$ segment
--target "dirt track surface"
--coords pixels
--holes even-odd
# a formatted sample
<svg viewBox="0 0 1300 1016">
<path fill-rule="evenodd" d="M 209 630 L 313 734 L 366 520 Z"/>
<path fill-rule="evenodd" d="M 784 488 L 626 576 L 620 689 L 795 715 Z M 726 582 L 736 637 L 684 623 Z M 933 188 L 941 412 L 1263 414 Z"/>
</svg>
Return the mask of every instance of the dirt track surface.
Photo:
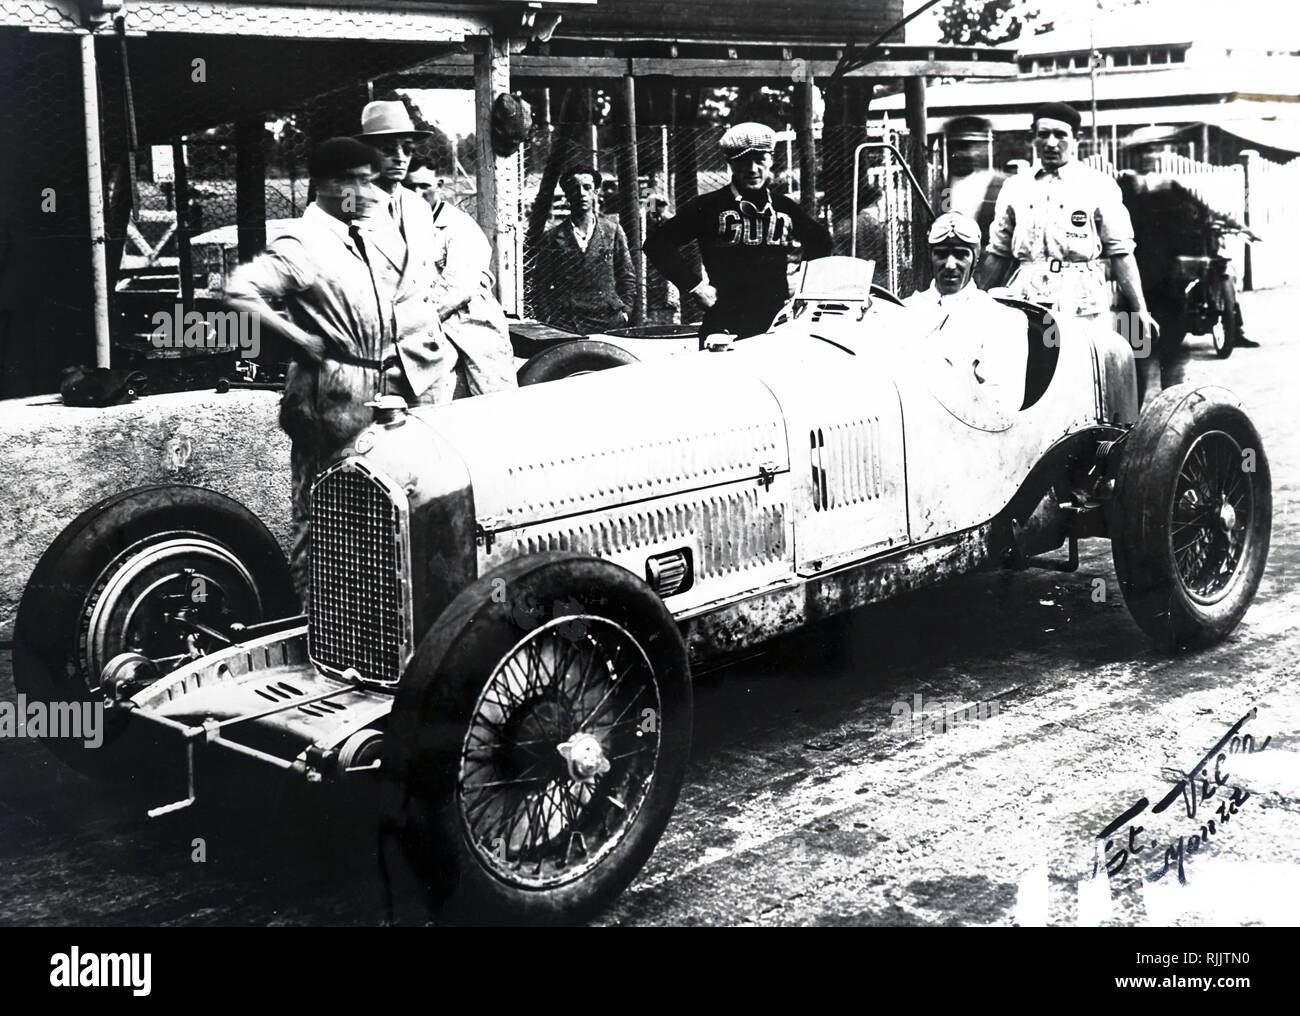
<svg viewBox="0 0 1300 1016">
<path fill-rule="evenodd" d="M 1290 324 L 1300 316 L 1300 291 L 1286 289 L 1244 295 L 1250 333 L 1265 345 L 1217 362 L 1206 339 L 1194 339 L 1166 365 L 1166 381 L 1220 382 L 1240 394 L 1263 438 L 1273 472 L 1274 524 L 1269 566 L 1259 596 L 1236 633 L 1212 650 L 1176 658 L 1159 654 L 1131 622 L 1116 588 L 1108 543 L 1086 542 L 1078 572 L 974 575 L 825 626 L 698 683 L 694 751 L 683 796 L 663 841 L 631 888 L 597 923 L 615 925 L 750 924 L 992 925 L 1300 923 L 1300 596 L 1295 583 L 1300 570 L 1300 429 L 1293 418 L 1300 349 Z M 107 789 L 70 772 L 29 739 L 0 743 L 0 924 L 143 925 L 374 924 L 390 918 L 368 809 L 255 780 L 226 800 L 210 796 L 201 770 L 199 806 L 158 820 L 145 819 L 144 809 L 182 796 L 181 757 L 161 788 Z M 1127 823 L 1097 856 L 1097 833 L 1142 797 L 1154 804 L 1252 708 L 1257 714 L 1240 729 L 1269 747 L 1253 756 L 1231 755 L 1223 768 L 1232 779 L 1190 817 L 1184 801 L 1134 819 L 1136 852 L 1111 879 L 1090 877 L 1130 844 Z M 939 734 L 894 726 L 919 695 L 924 708 L 978 704 L 987 718 Z M 1188 849 L 1235 784 L 1250 792 L 1199 850 Z M 409 924 L 429 919 L 398 873 L 392 919 Z M 1164 878 L 1149 883 L 1182 838 L 1185 885 L 1178 883 L 1176 856 Z M 0 700 L 14 696 L 7 652 L 0 664 Z"/>
</svg>

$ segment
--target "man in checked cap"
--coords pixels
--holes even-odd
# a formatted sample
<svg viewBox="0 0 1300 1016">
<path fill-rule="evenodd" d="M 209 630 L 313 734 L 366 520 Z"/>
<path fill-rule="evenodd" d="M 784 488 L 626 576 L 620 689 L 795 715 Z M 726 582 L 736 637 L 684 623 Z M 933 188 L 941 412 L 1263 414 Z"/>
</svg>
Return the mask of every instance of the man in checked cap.
<svg viewBox="0 0 1300 1016">
<path fill-rule="evenodd" d="M 710 333 L 729 332 L 741 338 L 765 332 L 788 297 L 787 254 L 798 242 L 805 260 L 830 255 L 832 245 L 830 232 L 787 196 L 774 193 L 770 187 L 775 133 L 763 124 L 749 122 L 735 125 L 724 133 L 720 145 L 732 171 L 729 185 L 686 202 L 672 218 L 667 219 L 644 240 L 644 252 L 649 262 L 682 291 L 695 294 L 707 309 L 700 331 L 701 340 Z M 703 279 L 677 248 L 697 241 L 708 280 Z"/>
</svg>

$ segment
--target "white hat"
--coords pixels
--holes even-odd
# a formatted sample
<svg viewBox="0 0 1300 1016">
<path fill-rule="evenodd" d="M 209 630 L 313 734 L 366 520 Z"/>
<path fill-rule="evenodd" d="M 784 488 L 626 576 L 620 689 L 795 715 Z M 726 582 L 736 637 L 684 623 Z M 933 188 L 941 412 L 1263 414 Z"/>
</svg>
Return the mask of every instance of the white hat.
<svg viewBox="0 0 1300 1016">
<path fill-rule="evenodd" d="M 770 153 L 775 151 L 775 132 L 770 128 L 760 123 L 752 122 L 745 122 L 729 128 L 722 137 L 720 143 L 721 150 L 728 161 L 738 158 L 752 151 L 763 153 Z"/>
<path fill-rule="evenodd" d="M 399 100 L 380 100 L 368 103 L 363 109 L 361 120 L 362 128 L 358 138 L 401 135 L 431 136 L 432 132 L 416 128 L 404 103 Z"/>
</svg>

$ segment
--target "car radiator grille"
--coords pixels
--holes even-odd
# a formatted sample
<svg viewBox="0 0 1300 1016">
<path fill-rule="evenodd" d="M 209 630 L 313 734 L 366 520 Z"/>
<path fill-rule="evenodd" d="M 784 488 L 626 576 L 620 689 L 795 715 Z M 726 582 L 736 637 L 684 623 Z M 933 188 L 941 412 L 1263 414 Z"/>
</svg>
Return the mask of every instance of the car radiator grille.
<svg viewBox="0 0 1300 1016">
<path fill-rule="evenodd" d="M 339 674 L 353 667 L 367 681 L 396 684 L 411 654 L 412 635 L 408 519 L 405 495 L 360 462 L 348 461 L 323 474 L 313 489 L 310 555 L 309 645 L 312 662 Z"/>
</svg>

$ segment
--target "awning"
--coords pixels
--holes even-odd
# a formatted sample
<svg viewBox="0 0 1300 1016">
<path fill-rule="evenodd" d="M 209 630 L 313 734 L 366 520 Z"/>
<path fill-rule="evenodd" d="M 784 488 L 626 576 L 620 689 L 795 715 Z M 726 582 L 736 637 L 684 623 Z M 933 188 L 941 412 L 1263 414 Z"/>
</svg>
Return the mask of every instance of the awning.
<svg viewBox="0 0 1300 1016">
<path fill-rule="evenodd" d="M 1221 122 L 1209 121 L 1224 131 L 1253 144 L 1294 153 L 1300 153 L 1300 120 L 1277 120 L 1269 119 L 1243 120 L 1229 119 Z"/>
</svg>

